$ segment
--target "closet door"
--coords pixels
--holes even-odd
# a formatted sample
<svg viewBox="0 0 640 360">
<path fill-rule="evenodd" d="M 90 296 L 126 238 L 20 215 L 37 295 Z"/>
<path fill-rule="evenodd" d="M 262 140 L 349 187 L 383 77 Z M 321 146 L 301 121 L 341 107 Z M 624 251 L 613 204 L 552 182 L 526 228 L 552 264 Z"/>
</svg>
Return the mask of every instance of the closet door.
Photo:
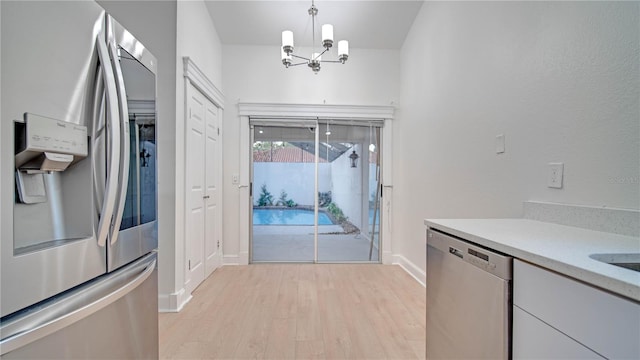
<svg viewBox="0 0 640 360">
<path fill-rule="evenodd" d="M 185 152 L 186 170 L 186 190 L 185 249 L 186 258 L 185 267 L 185 288 L 189 295 L 205 278 L 204 252 L 206 211 L 205 206 L 205 163 L 206 125 L 205 121 L 206 111 L 205 97 L 190 84 L 187 93 L 187 111 Z"/>
<path fill-rule="evenodd" d="M 219 186 L 222 161 L 220 147 L 220 133 L 219 120 L 221 111 L 209 100 L 205 98 L 205 122 L 206 126 L 205 147 L 205 161 L 204 165 L 205 171 L 205 241 L 204 245 L 205 261 L 205 276 L 209 275 L 217 268 L 221 265 L 221 207 Z"/>
<path fill-rule="evenodd" d="M 187 90 L 186 155 L 186 187 L 185 252 L 186 256 L 185 287 L 187 293 L 191 293 L 195 288 L 221 264 L 221 230 L 220 193 L 219 189 L 221 168 L 220 138 L 220 109 L 200 91 L 190 83 Z"/>
</svg>

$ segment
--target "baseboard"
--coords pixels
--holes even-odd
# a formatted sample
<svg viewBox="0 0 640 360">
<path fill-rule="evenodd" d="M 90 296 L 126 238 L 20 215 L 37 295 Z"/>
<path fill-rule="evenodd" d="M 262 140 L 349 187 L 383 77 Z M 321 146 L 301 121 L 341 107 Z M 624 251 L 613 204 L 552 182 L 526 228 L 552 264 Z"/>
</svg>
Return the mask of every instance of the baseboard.
<svg viewBox="0 0 640 360">
<path fill-rule="evenodd" d="M 223 266 L 226 265 L 239 265 L 239 256 L 237 255 L 229 255 L 225 254 L 223 257 Z"/>
<path fill-rule="evenodd" d="M 422 286 L 426 286 L 426 272 L 420 268 L 403 256 L 399 254 L 392 255 L 394 259 L 392 264 L 398 265 L 406 271 L 410 275 L 419 282 Z"/>
<path fill-rule="evenodd" d="M 189 293 L 187 297 L 184 287 L 177 292 L 170 294 L 159 294 L 158 300 L 158 304 L 159 312 L 163 313 L 168 312 L 177 312 L 181 311 L 184 306 L 190 301 L 192 297 Z"/>
<path fill-rule="evenodd" d="M 239 253 L 239 264 L 242 265 L 248 265 L 249 263 L 249 256 L 248 251 L 244 251 Z"/>
<path fill-rule="evenodd" d="M 248 252 L 241 252 L 237 255 L 228 255 L 226 253 L 223 257 L 223 265 L 248 265 L 249 261 L 248 260 Z"/>
</svg>

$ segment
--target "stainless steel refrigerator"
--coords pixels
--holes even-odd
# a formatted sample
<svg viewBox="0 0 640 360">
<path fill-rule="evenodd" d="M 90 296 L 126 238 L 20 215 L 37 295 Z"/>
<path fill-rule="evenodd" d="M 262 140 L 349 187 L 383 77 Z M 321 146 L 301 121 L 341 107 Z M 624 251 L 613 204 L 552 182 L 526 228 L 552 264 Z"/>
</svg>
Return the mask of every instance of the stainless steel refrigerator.
<svg viewBox="0 0 640 360">
<path fill-rule="evenodd" d="M 0 152 L 0 316 L 0 355 L 5 358 L 158 358 L 157 281 L 156 251 L 157 245 L 156 92 L 156 59 L 139 41 L 93 1 L 4 1 L 0 2 L 1 87 Z"/>
</svg>

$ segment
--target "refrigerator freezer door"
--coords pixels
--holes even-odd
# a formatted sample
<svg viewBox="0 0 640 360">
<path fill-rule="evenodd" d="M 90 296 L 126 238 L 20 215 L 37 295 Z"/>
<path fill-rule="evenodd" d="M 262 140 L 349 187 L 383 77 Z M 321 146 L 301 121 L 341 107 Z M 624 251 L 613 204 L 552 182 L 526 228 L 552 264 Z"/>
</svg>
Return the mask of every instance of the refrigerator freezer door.
<svg viewBox="0 0 640 360">
<path fill-rule="evenodd" d="M 2 323 L 1 330 L 0 351 L 3 359 L 25 358 L 110 359 L 158 359 L 157 276 L 156 254 L 152 253 L 143 258 L 112 273 L 99 278 L 57 298 L 52 299 L 23 315 L 19 315 Z"/>
<path fill-rule="evenodd" d="M 107 149 L 102 149 L 112 140 L 105 129 L 109 126 L 101 119 L 94 119 L 100 114 L 110 113 L 102 92 L 105 85 L 101 78 L 106 74 L 99 70 L 99 61 L 96 49 L 97 40 L 105 41 L 105 11 L 92 1 L 73 2 L 25 1 L 0 1 L 1 88 L 0 155 L 0 251 L 1 275 L 0 308 L 2 317 L 85 282 L 106 272 L 106 247 L 98 246 L 97 229 L 103 201 L 97 198 L 97 188 L 105 187 L 105 171 L 95 187 L 92 176 L 96 169 L 106 168 Z M 15 195 L 14 122 L 22 120 L 25 113 L 35 114 L 86 127 L 90 137 L 89 152 L 104 155 L 87 157 L 57 173 L 42 175 L 46 201 L 25 204 Z M 103 111 L 94 109 L 94 104 L 98 105 Z"/>
</svg>

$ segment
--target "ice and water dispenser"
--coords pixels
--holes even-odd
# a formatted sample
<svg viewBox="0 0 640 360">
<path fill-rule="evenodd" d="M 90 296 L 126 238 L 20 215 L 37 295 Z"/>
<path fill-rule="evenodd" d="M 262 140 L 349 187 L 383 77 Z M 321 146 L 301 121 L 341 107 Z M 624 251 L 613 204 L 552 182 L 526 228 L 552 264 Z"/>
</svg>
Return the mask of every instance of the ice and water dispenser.
<svg viewBox="0 0 640 360">
<path fill-rule="evenodd" d="M 27 113 L 23 123 L 15 122 L 16 143 L 15 141 L 16 153 L 15 158 L 17 191 L 21 202 L 26 204 L 44 202 L 46 201 L 46 195 L 44 179 L 44 174 L 66 170 L 71 164 L 85 158 L 88 152 L 87 127 L 32 114 Z"/>
<path fill-rule="evenodd" d="M 87 159 L 89 148 L 87 130 L 85 126 L 33 114 L 26 112 L 23 122 L 14 121 L 15 158 L 14 240 L 15 253 L 18 254 L 58 245 L 67 240 L 73 240 L 91 236 L 93 219 L 92 168 L 90 158 Z"/>
</svg>

